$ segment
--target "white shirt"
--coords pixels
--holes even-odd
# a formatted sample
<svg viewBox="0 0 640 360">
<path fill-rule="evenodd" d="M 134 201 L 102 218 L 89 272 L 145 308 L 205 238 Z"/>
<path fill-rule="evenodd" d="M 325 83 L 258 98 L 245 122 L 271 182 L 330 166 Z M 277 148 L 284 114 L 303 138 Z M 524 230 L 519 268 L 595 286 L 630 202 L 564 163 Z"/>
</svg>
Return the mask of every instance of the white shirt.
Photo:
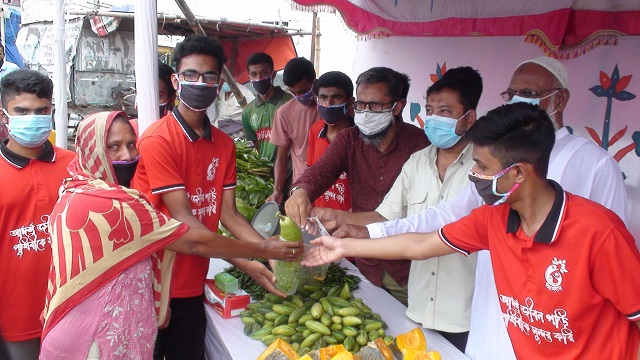
<svg viewBox="0 0 640 360">
<path fill-rule="evenodd" d="M 461 254 L 453 254 L 420 261 L 412 261 L 408 282 L 408 302 L 407 317 L 427 328 L 450 332 L 465 332 L 469 330 L 470 317 L 477 255 L 466 257 Z M 475 163 L 472 158 L 472 144 L 464 148 L 456 160 L 447 168 L 443 181 L 440 181 L 437 165 L 437 147 L 430 146 L 413 154 L 403 166 L 400 174 L 380 205 L 375 211 L 389 220 L 407 217 L 423 211 L 428 207 L 453 198 L 463 190 L 469 182 L 468 173 Z"/>
<path fill-rule="evenodd" d="M 0 68 L 0 80 L 6 75 L 9 73 L 19 69 L 21 68 L 18 65 L 11 62 L 5 60 Z"/>
<path fill-rule="evenodd" d="M 555 180 L 568 192 L 591 199 L 612 210 L 625 221 L 627 217 L 627 198 L 621 170 L 617 162 L 604 150 L 591 141 L 569 134 L 565 127 L 556 132 L 556 141 L 550 157 L 548 178 Z M 466 353 L 471 359 L 516 359 L 503 321 L 488 251 L 481 251 L 478 256 L 475 287 L 472 305 L 471 324 Z M 482 200 L 478 195 L 473 184 L 469 183 L 468 187 L 458 196 L 451 201 L 444 202 L 414 216 L 389 222 L 367 225 L 371 239 L 409 232 L 431 232 L 470 213 L 473 209 L 482 205 Z"/>
</svg>

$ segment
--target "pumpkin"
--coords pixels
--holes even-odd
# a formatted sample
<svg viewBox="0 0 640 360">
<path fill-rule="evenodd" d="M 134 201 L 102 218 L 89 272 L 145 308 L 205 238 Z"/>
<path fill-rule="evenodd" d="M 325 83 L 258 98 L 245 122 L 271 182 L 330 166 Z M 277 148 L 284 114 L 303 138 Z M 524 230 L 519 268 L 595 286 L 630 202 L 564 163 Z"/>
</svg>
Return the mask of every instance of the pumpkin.
<svg viewBox="0 0 640 360">
<path fill-rule="evenodd" d="M 346 351 L 347 351 L 343 344 L 336 344 L 338 345 L 327 346 L 329 347 L 321 348 L 319 351 L 319 360 L 332 360 L 333 357 L 339 353 Z"/>
<path fill-rule="evenodd" d="M 296 351 L 285 341 L 280 338 L 278 338 L 261 353 L 257 360 L 294 360 L 298 359 L 298 355 Z"/>
<path fill-rule="evenodd" d="M 429 352 L 421 350 L 415 349 L 406 349 L 402 351 L 403 355 L 402 360 L 441 360 L 440 354 L 436 351 L 431 351 Z"/>
<path fill-rule="evenodd" d="M 401 352 L 406 349 L 414 349 L 419 350 L 426 351 L 427 346 L 426 341 L 424 334 L 420 328 L 414 328 L 414 329 L 406 333 L 398 335 L 393 343 L 396 348 Z"/>
<path fill-rule="evenodd" d="M 355 359 L 352 353 L 346 350 L 339 352 L 334 356 L 329 359 L 331 360 L 355 360 Z"/>
<path fill-rule="evenodd" d="M 394 357 L 390 349 L 386 344 L 382 338 L 378 338 L 371 342 L 361 348 L 356 357 L 362 360 L 394 360 Z"/>
</svg>

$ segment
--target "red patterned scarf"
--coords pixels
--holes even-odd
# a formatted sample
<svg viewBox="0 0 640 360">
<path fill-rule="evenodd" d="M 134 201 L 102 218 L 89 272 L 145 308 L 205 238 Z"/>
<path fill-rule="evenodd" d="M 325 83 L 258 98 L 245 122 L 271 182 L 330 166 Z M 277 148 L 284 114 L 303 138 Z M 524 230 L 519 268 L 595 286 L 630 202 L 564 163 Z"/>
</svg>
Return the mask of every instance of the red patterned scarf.
<svg viewBox="0 0 640 360">
<path fill-rule="evenodd" d="M 169 218 L 154 209 L 139 191 L 118 186 L 110 159 L 106 154 L 106 143 L 107 131 L 116 116 L 127 117 L 123 112 L 104 112 L 92 115 L 80 123 L 75 143 L 77 158 L 69 164 L 68 169 L 72 177 L 64 181 L 62 194 L 52 211 L 50 228 L 52 252 L 52 258 L 45 309 L 43 313 L 44 321 L 43 338 L 67 312 L 132 265 L 150 256 L 153 261 L 153 288 L 159 325 L 166 323 L 172 270 L 175 253 L 161 249 L 186 233 L 188 227 L 175 220 Z"/>
</svg>

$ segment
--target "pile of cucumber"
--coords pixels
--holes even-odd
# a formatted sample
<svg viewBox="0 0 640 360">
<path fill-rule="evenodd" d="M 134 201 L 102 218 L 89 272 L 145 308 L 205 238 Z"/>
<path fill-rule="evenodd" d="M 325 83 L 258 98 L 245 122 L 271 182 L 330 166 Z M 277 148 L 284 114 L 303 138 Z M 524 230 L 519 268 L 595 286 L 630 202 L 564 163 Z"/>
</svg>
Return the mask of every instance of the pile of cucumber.
<svg viewBox="0 0 640 360">
<path fill-rule="evenodd" d="M 393 337 L 386 335 L 385 330 L 387 326 L 378 314 L 372 312 L 370 307 L 363 303 L 362 299 L 352 297 L 348 284 L 327 289 L 320 284 L 304 285 L 301 291 L 284 299 L 268 293 L 263 300 L 249 304 L 247 309 L 240 314 L 244 327 L 244 333 L 253 339 L 261 341 L 267 346 L 279 338 L 290 344 L 301 356 L 313 350 L 336 344 L 343 344 L 346 349 L 352 352 L 357 352 L 370 341 L 382 337 L 388 345 L 393 341 Z"/>
</svg>

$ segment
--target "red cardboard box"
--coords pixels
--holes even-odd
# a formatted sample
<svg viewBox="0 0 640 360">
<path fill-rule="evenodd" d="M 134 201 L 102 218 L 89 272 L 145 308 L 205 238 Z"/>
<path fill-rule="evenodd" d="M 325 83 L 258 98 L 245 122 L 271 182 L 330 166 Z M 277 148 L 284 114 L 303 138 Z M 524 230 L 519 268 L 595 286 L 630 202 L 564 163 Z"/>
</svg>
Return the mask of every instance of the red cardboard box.
<svg viewBox="0 0 640 360">
<path fill-rule="evenodd" d="M 211 306 L 224 318 L 230 318 L 239 315 L 244 310 L 245 310 L 250 301 L 250 295 L 240 289 L 234 293 L 225 293 L 216 287 L 214 279 L 207 279 L 205 282 L 205 294 L 206 302 Z"/>
</svg>

